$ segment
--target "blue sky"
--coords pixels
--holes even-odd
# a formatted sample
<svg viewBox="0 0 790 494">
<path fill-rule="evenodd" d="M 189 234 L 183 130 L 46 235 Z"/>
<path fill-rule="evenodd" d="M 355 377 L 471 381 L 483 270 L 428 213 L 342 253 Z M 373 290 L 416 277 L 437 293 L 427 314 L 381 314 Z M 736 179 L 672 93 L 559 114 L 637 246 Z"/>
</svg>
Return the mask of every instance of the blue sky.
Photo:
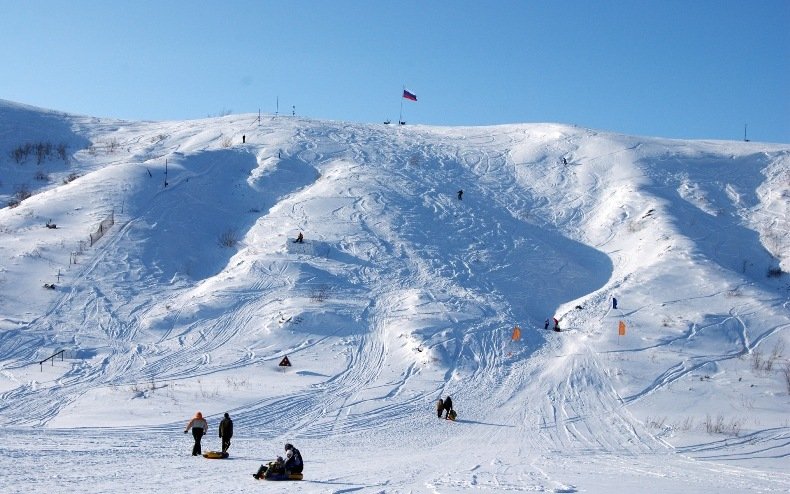
<svg viewBox="0 0 790 494">
<path fill-rule="evenodd" d="M 790 0 L 728 1 L 361 1 L 242 1 L 0 0 L 0 98 L 73 113 L 141 120 L 190 119 L 225 113 L 274 113 L 279 98 L 279 112 L 324 119 L 372 122 L 398 119 L 403 85 L 418 95 L 419 102 L 403 101 L 404 119 L 411 123 L 435 125 L 477 125 L 530 122 L 558 122 L 637 135 L 698 139 L 742 139 L 746 123 L 751 140 L 789 143 L 790 139 Z"/>
</svg>

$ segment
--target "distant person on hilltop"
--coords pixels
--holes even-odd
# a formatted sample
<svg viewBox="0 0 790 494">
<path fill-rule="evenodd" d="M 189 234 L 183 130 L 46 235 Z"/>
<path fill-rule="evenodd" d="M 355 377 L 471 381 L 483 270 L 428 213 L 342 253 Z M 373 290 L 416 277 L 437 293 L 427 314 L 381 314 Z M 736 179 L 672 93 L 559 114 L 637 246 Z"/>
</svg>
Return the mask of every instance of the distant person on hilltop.
<svg viewBox="0 0 790 494">
<path fill-rule="evenodd" d="M 617 309 L 617 303 L 618 303 L 616 298 L 614 296 L 612 299 L 612 307 L 613 309 Z"/>
<path fill-rule="evenodd" d="M 458 200 L 462 200 L 463 195 L 463 191 L 462 189 L 457 192 L 457 194 Z"/>
<path fill-rule="evenodd" d="M 202 436 L 208 431 L 208 425 L 201 412 L 199 410 L 194 417 L 189 422 L 184 430 L 184 434 L 187 434 L 190 428 L 192 429 L 192 434 L 195 442 L 193 447 L 192 454 L 194 456 L 198 456 L 202 454 L 201 449 L 201 442 Z"/>
</svg>

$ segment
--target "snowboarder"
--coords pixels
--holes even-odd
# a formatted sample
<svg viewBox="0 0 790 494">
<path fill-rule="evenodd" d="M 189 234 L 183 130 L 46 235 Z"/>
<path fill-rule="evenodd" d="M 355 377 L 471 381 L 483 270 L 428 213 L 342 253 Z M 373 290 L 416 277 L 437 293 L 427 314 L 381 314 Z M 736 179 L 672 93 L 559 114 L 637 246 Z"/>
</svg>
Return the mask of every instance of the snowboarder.
<svg viewBox="0 0 790 494">
<path fill-rule="evenodd" d="M 617 300 L 614 296 L 612 299 L 612 307 L 613 309 L 617 309 Z"/>
<path fill-rule="evenodd" d="M 436 405 L 437 415 L 438 418 L 442 418 L 442 414 L 444 410 L 444 403 L 443 401 L 440 397 L 437 401 Z"/>
<path fill-rule="evenodd" d="M 463 192 L 463 190 L 462 189 L 457 192 L 457 194 L 458 200 L 462 200 Z"/>
<path fill-rule="evenodd" d="M 242 136 L 243 140 L 243 143 L 246 143 L 246 135 L 244 135 Z"/>
<path fill-rule="evenodd" d="M 295 241 L 294 239 L 294 243 L 303 243 L 303 233 L 301 232 L 300 231 L 297 237 Z"/>
<path fill-rule="evenodd" d="M 195 442 L 193 447 L 192 454 L 194 456 L 198 456 L 202 454 L 201 449 L 201 442 L 202 436 L 208 431 L 208 425 L 201 412 L 199 410 L 194 417 L 189 422 L 184 430 L 184 434 L 187 434 L 190 428 L 192 429 L 192 434 Z"/>
<path fill-rule="evenodd" d="M 544 330 L 547 330 L 549 326 L 550 322 L 548 318 L 547 318 L 544 323 Z"/>
<path fill-rule="evenodd" d="M 222 446 L 222 452 L 226 453 L 230 445 L 230 440 L 233 434 L 233 422 L 230 417 L 226 411 L 222 420 L 219 425 L 219 437 L 221 438 Z"/>
<path fill-rule="evenodd" d="M 445 412 L 445 418 L 449 418 L 448 417 L 450 413 L 453 409 L 453 403 L 451 397 L 448 395 L 445 399 L 443 403 L 443 407 Z"/>
<path fill-rule="evenodd" d="M 557 318 L 555 316 L 553 319 L 554 325 L 553 330 L 557 332 L 560 332 L 559 322 Z"/>
</svg>

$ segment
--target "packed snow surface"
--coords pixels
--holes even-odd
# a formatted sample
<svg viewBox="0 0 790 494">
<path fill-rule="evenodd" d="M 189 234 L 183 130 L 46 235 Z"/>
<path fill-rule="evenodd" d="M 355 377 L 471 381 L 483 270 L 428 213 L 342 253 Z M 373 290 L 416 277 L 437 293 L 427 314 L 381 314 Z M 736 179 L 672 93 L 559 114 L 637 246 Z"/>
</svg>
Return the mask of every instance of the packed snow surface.
<svg viewBox="0 0 790 494">
<path fill-rule="evenodd" d="M 70 115 L 0 101 L 0 488 L 1 493 L 231 492 L 380 493 L 576 492 L 584 493 L 790 492 L 790 378 L 788 332 L 790 325 L 790 145 L 751 142 L 689 141 L 627 136 L 565 125 L 529 124 L 476 127 L 395 126 L 245 114 L 191 121 L 135 122 Z M 216 426 L 227 411 L 236 429 L 227 460 L 191 456 L 192 438 L 182 431 L 198 409 L 209 419 L 202 451 L 220 449 Z M 282 454 L 285 441 L 299 447 L 307 464 L 301 482 L 264 482 L 251 478 L 260 464 Z M 451 395 L 459 420 L 437 419 L 435 400 Z M 556 316 L 561 332 L 550 330 Z M 286 355 L 293 366 L 278 366 Z"/>
</svg>

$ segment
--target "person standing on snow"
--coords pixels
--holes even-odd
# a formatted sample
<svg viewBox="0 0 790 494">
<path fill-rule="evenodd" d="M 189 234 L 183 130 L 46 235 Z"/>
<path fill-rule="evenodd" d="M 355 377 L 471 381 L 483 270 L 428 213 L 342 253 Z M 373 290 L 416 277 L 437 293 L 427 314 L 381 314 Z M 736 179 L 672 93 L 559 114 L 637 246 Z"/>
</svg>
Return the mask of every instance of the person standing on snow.
<svg viewBox="0 0 790 494">
<path fill-rule="evenodd" d="M 463 192 L 463 190 L 462 189 L 457 192 L 457 194 L 458 200 L 462 200 Z"/>
<path fill-rule="evenodd" d="M 445 412 L 445 418 L 449 418 L 448 417 L 453 408 L 453 403 L 451 397 L 448 395 L 445 399 L 443 403 L 443 407 Z"/>
<path fill-rule="evenodd" d="M 233 434 L 233 422 L 230 417 L 226 411 L 222 420 L 219 425 L 219 437 L 221 438 L 222 446 L 222 452 L 227 452 L 230 445 L 230 440 Z"/>
<path fill-rule="evenodd" d="M 201 442 L 202 436 L 208 431 L 208 425 L 201 412 L 199 410 L 194 417 L 189 421 L 183 434 L 187 434 L 190 428 L 192 429 L 192 434 L 195 442 L 193 447 L 192 454 L 194 456 L 201 455 Z"/>
<path fill-rule="evenodd" d="M 438 418 L 442 418 L 442 414 L 444 410 L 444 403 L 443 401 L 440 397 L 437 401 L 436 405 L 437 415 Z"/>
</svg>

